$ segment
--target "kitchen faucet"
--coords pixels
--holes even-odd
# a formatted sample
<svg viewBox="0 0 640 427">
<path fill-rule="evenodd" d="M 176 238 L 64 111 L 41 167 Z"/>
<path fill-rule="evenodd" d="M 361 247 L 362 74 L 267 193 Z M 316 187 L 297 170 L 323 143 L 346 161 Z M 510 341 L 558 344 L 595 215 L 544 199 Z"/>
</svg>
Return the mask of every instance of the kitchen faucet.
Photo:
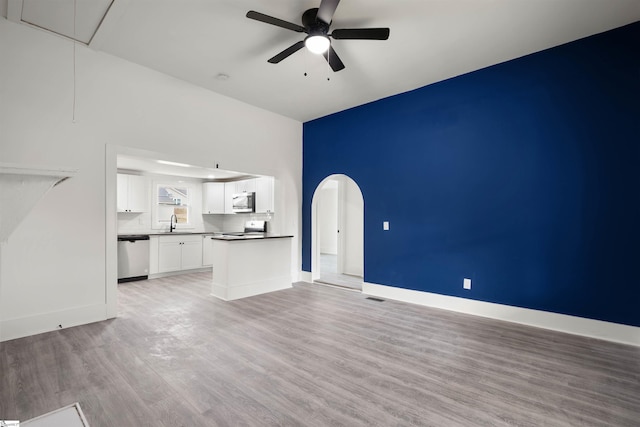
<svg viewBox="0 0 640 427">
<path fill-rule="evenodd" d="M 174 228 L 175 230 L 177 226 L 177 216 L 174 214 L 172 214 L 170 218 L 170 232 L 173 232 Z M 174 220 L 175 217 L 175 226 L 173 221 Z"/>
</svg>

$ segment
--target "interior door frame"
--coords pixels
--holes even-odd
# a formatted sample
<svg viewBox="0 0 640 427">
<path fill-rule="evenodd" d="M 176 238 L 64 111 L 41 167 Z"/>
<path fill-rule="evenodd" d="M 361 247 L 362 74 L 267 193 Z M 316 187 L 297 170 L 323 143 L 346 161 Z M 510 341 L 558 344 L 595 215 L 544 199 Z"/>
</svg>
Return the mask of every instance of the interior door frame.
<svg viewBox="0 0 640 427">
<path fill-rule="evenodd" d="M 333 174 L 324 178 L 317 186 L 312 197 L 311 212 L 311 280 L 314 281 L 320 279 L 320 246 L 319 231 L 318 208 L 321 189 L 328 180 L 338 180 L 338 229 L 341 230 L 344 223 L 344 186 L 347 179 L 351 181 L 358 189 L 362 197 L 363 207 L 363 224 L 364 222 L 364 197 L 360 188 L 356 181 L 345 174 Z M 342 272 L 344 268 L 344 260 L 342 258 L 344 251 L 344 245 L 343 232 L 338 233 L 338 271 Z M 364 248 L 364 235 L 362 244 L 363 264 L 363 278 L 364 276 L 364 261 L 365 257 Z"/>
<path fill-rule="evenodd" d="M 337 182 L 337 274 L 344 274 L 344 237 L 346 232 L 345 227 L 346 222 L 344 217 L 345 213 L 344 205 L 345 203 L 345 176 L 341 176 L 338 178 L 334 178 Z"/>
</svg>

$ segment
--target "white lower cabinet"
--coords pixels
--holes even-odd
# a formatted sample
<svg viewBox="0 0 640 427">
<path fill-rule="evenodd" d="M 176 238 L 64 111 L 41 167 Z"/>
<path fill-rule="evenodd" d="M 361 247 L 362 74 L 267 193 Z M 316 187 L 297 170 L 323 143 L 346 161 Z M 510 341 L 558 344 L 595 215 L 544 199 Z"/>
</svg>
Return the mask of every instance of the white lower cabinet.
<svg viewBox="0 0 640 427">
<path fill-rule="evenodd" d="M 209 267 L 213 265 L 213 237 L 204 235 L 202 243 L 203 243 L 202 254 L 202 263 L 204 267 Z"/>
<path fill-rule="evenodd" d="M 158 243 L 158 272 L 162 273 L 193 269 L 202 268 L 202 258 L 203 248 L 201 235 L 178 235 L 174 236 L 160 236 Z"/>
<path fill-rule="evenodd" d="M 196 235 L 197 239 L 193 241 L 187 241 L 183 242 L 182 251 L 182 264 L 181 266 L 183 270 L 201 268 L 203 267 L 202 262 L 202 255 L 203 249 L 201 237 Z"/>
</svg>

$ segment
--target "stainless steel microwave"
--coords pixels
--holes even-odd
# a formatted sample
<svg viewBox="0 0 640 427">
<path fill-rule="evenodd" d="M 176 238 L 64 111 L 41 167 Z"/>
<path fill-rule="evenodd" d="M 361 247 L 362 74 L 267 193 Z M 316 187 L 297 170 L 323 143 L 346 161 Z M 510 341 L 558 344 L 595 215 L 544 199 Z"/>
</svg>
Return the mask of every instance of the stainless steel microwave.
<svg viewBox="0 0 640 427">
<path fill-rule="evenodd" d="M 232 209 L 234 213 L 250 213 L 255 212 L 255 192 L 245 192 L 243 193 L 238 193 L 233 195 L 232 202 Z"/>
</svg>

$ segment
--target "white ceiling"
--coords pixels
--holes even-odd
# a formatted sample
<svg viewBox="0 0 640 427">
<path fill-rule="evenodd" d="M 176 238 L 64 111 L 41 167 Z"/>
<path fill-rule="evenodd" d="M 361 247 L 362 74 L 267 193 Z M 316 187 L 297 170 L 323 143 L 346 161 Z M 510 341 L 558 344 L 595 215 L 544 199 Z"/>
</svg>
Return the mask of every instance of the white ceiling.
<svg viewBox="0 0 640 427">
<path fill-rule="evenodd" d="M 302 121 L 306 121 L 492 65 L 640 20 L 640 0 L 341 0 L 330 28 L 388 27 L 392 30 L 388 41 L 333 40 L 332 44 L 347 68 L 334 74 L 323 58 L 301 50 L 278 64 L 267 64 L 267 59 L 303 38 L 302 34 L 245 18 L 246 11 L 254 10 L 298 24 L 305 9 L 319 6 L 319 0 L 117 0 L 108 9 L 109 0 L 76 0 L 76 27 L 83 29 L 83 37 L 91 32 L 89 23 L 96 24 L 95 9 L 109 10 L 89 46 L 242 101 Z M 9 4 L 8 17 L 24 2 L 32 15 L 45 17 L 50 28 L 73 28 L 73 0 L 0 0 Z M 228 80 L 216 79 L 217 74 L 228 74 Z M 85 7 L 88 2 L 97 2 L 94 8 Z"/>
<path fill-rule="evenodd" d="M 22 21 L 71 38 L 83 43 L 88 44 L 99 27 L 102 20 L 114 0 L 69 1 L 65 0 L 48 0 L 44 8 L 42 0 L 22 0 L 21 15 Z M 72 19 L 75 12 L 76 20 Z"/>
<path fill-rule="evenodd" d="M 135 171 L 152 174 L 169 175 L 173 176 L 200 179 L 207 181 L 216 181 L 220 180 L 224 181 L 252 177 L 257 175 L 251 175 L 241 172 L 237 172 L 218 169 L 207 168 L 179 163 L 172 164 L 160 163 L 164 160 L 153 159 L 144 157 L 123 155 L 117 155 L 117 166 L 119 170 Z M 166 159 L 172 163 L 170 159 Z"/>
</svg>

